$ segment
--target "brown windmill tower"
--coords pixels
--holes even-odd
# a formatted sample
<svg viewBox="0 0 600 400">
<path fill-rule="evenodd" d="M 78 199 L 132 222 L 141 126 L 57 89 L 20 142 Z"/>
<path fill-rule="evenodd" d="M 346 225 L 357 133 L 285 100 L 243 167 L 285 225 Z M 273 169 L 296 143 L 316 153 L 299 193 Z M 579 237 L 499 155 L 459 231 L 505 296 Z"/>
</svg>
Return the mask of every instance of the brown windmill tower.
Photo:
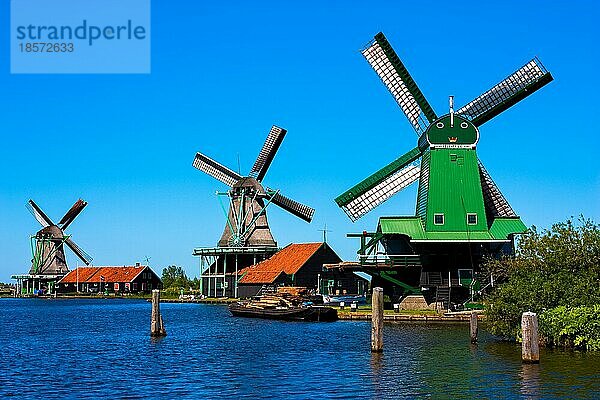
<svg viewBox="0 0 600 400">
<path fill-rule="evenodd" d="M 194 255 L 213 257 L 207 268 L 208 274 L 215 277 L 213 284 L 214 293 L 209 290 L 206 294 L 215 295 L 236 295 L 234 290 L 227 291 L 224 289 L 236 287 L 237 271 L 277 252 L 277 243 L 273 237 L 268 222 L 266 210 L 271 203 L 310 223 L 315 210 L 283 195 L 277 190 L 264 186 L 262 182 L 284 138 L 287 131 L 277 126 L 273 126 L 248 176 L 242 176 L 203 154 L 198 152 L 195 157 L 193 166 L 225 184 L 231 188 L 225 193 L 216 193 L 226 195 L 229 203 L 225 228 L 216 248 L 194 250 Z M 236 278 L 227 280 L 227 274 L 234 274 Z M 216 274 L 222 280 L 217 282 Z M 205 275 L 201 270 L 201 275 Z"/>
<path fill-rule="evenodd" d="M 31 237 L 33 257 L 31 267 L 28 275 L 20 275 L 21 292 L 33 293 L 40 290 L 52 291 L 52 286 L 69 271 L 66 260 L 64 248 L 65 244 L 88 266 L 93 258 L 80 248 L 65 231 L 88 204 L 80 198 L 67 212 L 60 221 L 56 224 L 49 218 L 33 200 L 28 200 L 27 207 L 32 214 L 43 227 L 35 235 Z"/>
</svg>

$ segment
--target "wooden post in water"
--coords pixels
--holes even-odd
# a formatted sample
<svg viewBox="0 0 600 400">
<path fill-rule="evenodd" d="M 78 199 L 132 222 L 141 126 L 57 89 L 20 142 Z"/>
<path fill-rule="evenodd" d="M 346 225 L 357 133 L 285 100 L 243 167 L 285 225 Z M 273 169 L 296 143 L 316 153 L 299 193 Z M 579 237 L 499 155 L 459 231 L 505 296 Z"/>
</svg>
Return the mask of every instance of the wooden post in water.
<svg viewBox="0 0 600 400">
<path fill-rule="evenodd" d="M 160 290 L 154 289 L 152 292 L 152 301 L 151 324 L 151 331 L 150 336 L 155 337 L 159 337 L 167 335 L 161 313 L 160 312 Z"/>
<path fill-rule="evenodd" d="M 522 361 L 525 363 L 539 363 L 539 349 L 538 326 L 538 321 L 536 313 L 530 312 L 524 312 L 522 315 L 521 328 L 522 326 Z"/>
<path fill-rule="evenodd" d="M 383 304 L 383 289 L 380 287 L 374 287 L 372 295 L 372 321 L 371 344 L 371 352 L 383 352 L 383 313 L 384 309 Z"/>
<path fill-rule="evenodd" d="M 477 343 L 478 327 L 478 320 L 477 313 L 473 311 L 470 316 L 470 340 L 472 344 Z"/>
</svg>

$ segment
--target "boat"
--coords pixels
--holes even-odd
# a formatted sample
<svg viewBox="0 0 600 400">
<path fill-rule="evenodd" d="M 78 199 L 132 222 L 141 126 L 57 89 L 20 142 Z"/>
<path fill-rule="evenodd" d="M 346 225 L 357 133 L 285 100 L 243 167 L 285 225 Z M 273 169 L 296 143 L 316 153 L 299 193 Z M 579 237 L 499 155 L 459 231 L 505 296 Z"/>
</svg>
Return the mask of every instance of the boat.
<svg viewBox="0 0 600 400">
<path fill-rule="evenodd" d="M 332 322 L 338 320 L 337 311 L 331 307 L 319 306 L 292 307 L 264 308 L 254 307 L 237 303 L 233 303 L 228 307 L 233 316 L 240 317 L 244 317 L 296 321 L 319 322 Z"/>
<path fill-rule="evenodd" d="M 323 295 L 323 304 L 334 305 L 340 305 L 341 302 L 344 302 L 346 306 L 348 306 L 353 303 L 360 305 L 366 304 L 366 295 L 333 295 L 329 296 L 327 295 Z"/>
<path fill-rule="evenodd" d="M 297 296 L 291 296 L 286 293 L 276 293 L 256 297 L 250 300 L 233 303 L 229 305 L 229 310 L 234 317 L 241 317 L 258 318 L 279 320 L 296 321 L 325 322 L 332 322 L 338 319 L 337 311 L 333 308 L 325 306 L 315 305 Z"/>
</svg>

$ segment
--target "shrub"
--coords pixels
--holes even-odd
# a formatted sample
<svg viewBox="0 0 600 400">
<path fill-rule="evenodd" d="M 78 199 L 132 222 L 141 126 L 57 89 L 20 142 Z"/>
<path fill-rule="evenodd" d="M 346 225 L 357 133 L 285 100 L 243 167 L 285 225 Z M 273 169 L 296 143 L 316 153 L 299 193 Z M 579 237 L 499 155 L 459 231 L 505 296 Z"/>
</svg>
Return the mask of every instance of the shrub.
<svg viewBox="0 0 600 400">
<path fill-rule="evenodd" d="M 533 227 L 519 239 L 515 256 L 494 260 L 488 260 L 483 268 L 499 284 L 486 300 L 489 304 L 486 314 L 489 330 L 494 334 L 510 338 L 519 338 L 521 314 L 526 311 L 536 312 L 540 315 L 547 310 L 552 310 L 561 306 L 572 307 L 593 307 L 600 304 L 600 226 L 581 217 L 576 224 L 570 219 L 565 222 L 554 224 L 551 228 L 540 233 Z"/>
<path fill-rule="evenodd" d="M 600 305 L 568 308 L 570 307 L 560 306 L 542 313 L 539 319 L 541 333 L 549 346 L 560 346 L 588 350 L 600 350 Z"/>
</svg>

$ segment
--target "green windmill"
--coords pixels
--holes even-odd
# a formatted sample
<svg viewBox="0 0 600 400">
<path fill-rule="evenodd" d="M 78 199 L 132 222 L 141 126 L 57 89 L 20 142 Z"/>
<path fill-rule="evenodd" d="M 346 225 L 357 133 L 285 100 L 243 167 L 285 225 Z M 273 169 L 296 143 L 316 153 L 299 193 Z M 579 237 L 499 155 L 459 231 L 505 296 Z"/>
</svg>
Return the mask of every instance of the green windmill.
<svg viewBox="0 0 600 400">
<path fill-rule="evenodd" d="M 336 198 L 336 202 L 354 222 L 358 219 L 412 183 L 419 182 L 415 217 L 380 217 L 376 232 L 348 235 L 362 238 L 359 253 L 360 269 L 372 275 L 377 282 L 398 295 L 423 293 L 428 300 L 442 302 L 448 307 L 451 302 L 459 302 L 478 289 L 475 278 L 484 255 L 496 255 L 514 252 L 514 235 L 525 232 L 526 227 L 513 210 L 484 167 L 476 152 L 476 147 L 480 137 L 480 126 L 553 80 L 539 60 L 535 58 L 484 93 L 456 111 L 453 110 L 453 97 L 450 97 L 449 113 L 442 116 L 436 114 L 382 33 L 378 33 L 362 53 L 386 86 L 418 135 L 417 146 Z"/>
</svg>

